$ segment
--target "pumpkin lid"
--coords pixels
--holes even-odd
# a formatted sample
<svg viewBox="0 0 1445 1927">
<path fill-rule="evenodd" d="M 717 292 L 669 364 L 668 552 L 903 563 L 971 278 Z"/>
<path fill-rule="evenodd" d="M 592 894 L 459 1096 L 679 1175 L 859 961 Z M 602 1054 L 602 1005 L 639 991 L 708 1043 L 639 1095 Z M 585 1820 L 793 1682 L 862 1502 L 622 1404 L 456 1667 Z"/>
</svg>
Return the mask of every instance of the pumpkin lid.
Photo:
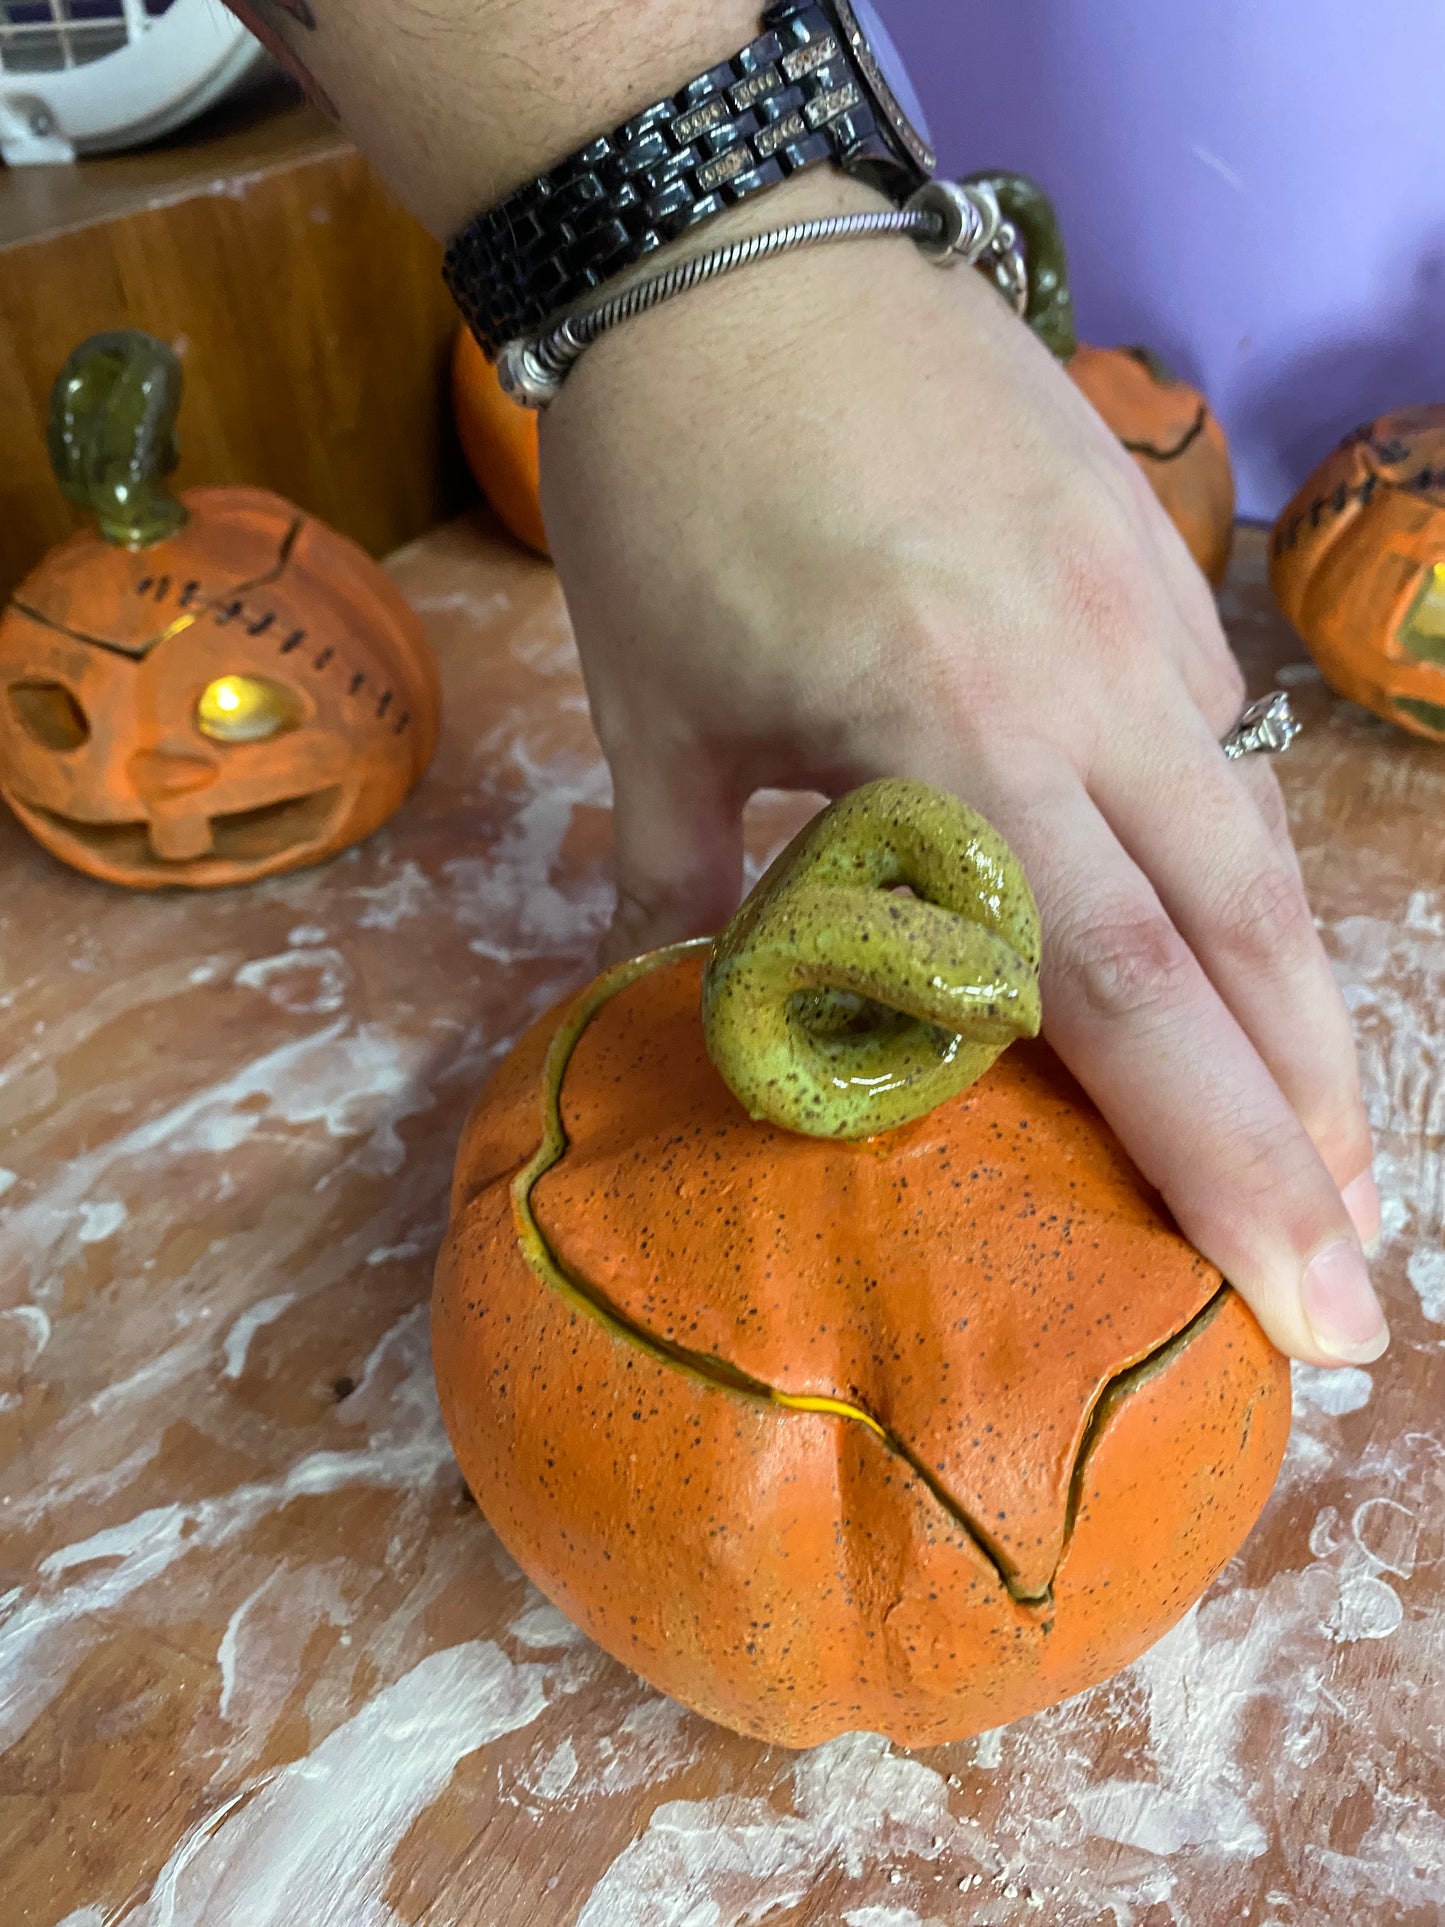
<svg viewBox="0 0 1445 1927">
<path fill-rule="evenodd" d="M 178 499 L 165 484 L 178 462 L 175 427 L 181 396 L 181 366 L 171 347 L 147 333 L 131 329 L 97 334 L 73 350 L 53 384 L 48 430 L 51 463 L 64 495 L 95 516 L 96 530 L 83 530 L 50 552 L 21 584 L 13 601 L 20 613 L 83 640 L 138 659 L 165 638 L 271 580 L 283 570 L 306 520 L 294 506 L 265 490 L 244 488 L 197 489 Z"/>
<path fill-rule="evenodd" d="M 186 521 L 166 540 L 140 548 L 116 546 L 84 529 L 51 551 L 16 590 L 12 606 L 45 625 L 138 660 L 165 639 L 211 611 L 221 611 L 277 578 L 284 571 L 308 522 L 295 506 L 266 490 L 247 487 L 215 487 L 186 491 Z"/>
<path fill-rule="evenodd" d="M 899 1476 L 922 1467 L 975 1531 L 1016 1597 L 1044 1598 L 1066 1541 L 1078 1467 L 1092 1416 L 1119 1375 L 1157 1354 L 1215 1300 L 1221 1280 L 1174 1229 L 1091 1104 L 1045 1046 L 1020 1044 L 969 1089 L 913 1123 L 866 1141 L 805 1137 L 747 1116 L 709 1060 L 696 1008 L 704 958 L 693 952 L 649 973 L 612 996 L 585 1027 L 566 1061 L 559 1097 L 567 1150 L 530 1194 L 535 1223 L 561 1269 L 633 1330 L 674 1349 L 671 1362 L 724 1380 L 729 1374 L 797 1401 L 826 1401 L 870 1419 L 900 1446 Z"/>
</svg>

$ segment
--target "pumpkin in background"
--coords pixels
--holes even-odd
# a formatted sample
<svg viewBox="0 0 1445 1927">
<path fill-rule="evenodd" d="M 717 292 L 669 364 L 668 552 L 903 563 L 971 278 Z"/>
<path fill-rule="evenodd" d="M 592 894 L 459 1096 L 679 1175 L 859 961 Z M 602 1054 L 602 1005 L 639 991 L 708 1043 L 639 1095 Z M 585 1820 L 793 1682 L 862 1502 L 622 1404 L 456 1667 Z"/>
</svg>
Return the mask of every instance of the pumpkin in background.
<svg viewBox="0 0 1445 1927">
<path fill-rule="evenodd" d="M 1390 414 L 1354 432 L 1319 466 L 1278 518 L 1271 541 L 1270 578 L 1277 599 L 1333 689 L 1415 734 L 1445 742 L 1445 403 Z"/>
<path fill-rule="evenodd" d="M 470 469 L 496 515 L 515 537 L 544 557 L 550 553 L 541 513 L 538 420 L 536 413 L 513 400 L 501 386 L 496 368 L 465 326 L 457 334 L 452 363 L 453 406 L 460 440 Z"/>
<path fill-rule="evenodd" d="M 806 1747 L 849 1729 L 879 1730 L 907 1747 L 946 1742 L 1006 1722 L 1104 1679 L 1180 1617 L 1235 1551 L 1271 1491 L 1289 1428 L 1289 1371 L 1241 1300 L 1179 1235 L 1094 1108 L 1047 1048 L 1020 1042 L 1038 1028 L 1036 910 L 1006 845 L 964 806 L 914 783 L 879 782 L 835 804 L 794 841 L 715 944 L 683 944 L 615 968 L 539 1022 L 503 1064 L 466 1125 L 432 1311 L 440 1405 L 465 1477 L 500 1539 L 540 1588 L 617 1659 L 704 1716 L 766 1741 Z"/>
<path fill-rule="evenodd" d="M 96 516 L 99 532 L 81 532 L 52 551 L 22 583 L 0 621 L 0 793 L 25 826 L 55 856 L 90 875 L 136 888 L 231 885 L 315 862 L 366 836 L 394 812 L 430 762 L 438 724 L 437 674 L 419 621 L 385 572 L 350 541 L 269 491 L 238 487 L 200 488 L 172 497 L 162 481 L 174 466 L 180 369 L 168 346 L 129 330 L 92 338 L 69 358 L 53 389 L 50 454 L 65 493 Z"/>
<path fill-rule="evenodd" d="M 1141 347 L 1099 348 L 1077 342 L 1062 231 L 1054 205 L 1036 184 L 1023 175 L 983 170 L 967 179 L 993 189 L 1005 218 L 1016 228 L 1026 251 L 1029 296 L 1026 318 L 1136 461 L 1206 577 L 1216 588 L 1223 582 L 1233 543 L 1235 496 L 1233 475 L 1225 433 L 1202 395 L 1172 373 L 1153 351 Z"/>
</svg>

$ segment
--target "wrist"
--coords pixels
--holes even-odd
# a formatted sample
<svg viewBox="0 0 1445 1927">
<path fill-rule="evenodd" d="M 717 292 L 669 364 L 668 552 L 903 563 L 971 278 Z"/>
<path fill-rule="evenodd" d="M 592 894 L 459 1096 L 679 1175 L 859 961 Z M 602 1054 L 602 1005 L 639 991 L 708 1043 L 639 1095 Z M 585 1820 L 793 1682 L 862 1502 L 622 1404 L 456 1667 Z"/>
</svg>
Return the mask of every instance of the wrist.
<svg viewBox="0 0 1445 1927">
<path fill-rule="evenodd" d="M 590 0 L 469 0 L 442 0 L 426 12 L 427 33 L 409 54 L 406 84 L 397 91 L 380 24 L 346 44 L 324 77 L 348 127 L 400 196 L 439 239 L 448 239 L 477 208 L 491 206 L 598 134 L 729 55 L 756 34 L 764 0 L 630 0 L 624 6 L 598 7 Z"/>
</svg>

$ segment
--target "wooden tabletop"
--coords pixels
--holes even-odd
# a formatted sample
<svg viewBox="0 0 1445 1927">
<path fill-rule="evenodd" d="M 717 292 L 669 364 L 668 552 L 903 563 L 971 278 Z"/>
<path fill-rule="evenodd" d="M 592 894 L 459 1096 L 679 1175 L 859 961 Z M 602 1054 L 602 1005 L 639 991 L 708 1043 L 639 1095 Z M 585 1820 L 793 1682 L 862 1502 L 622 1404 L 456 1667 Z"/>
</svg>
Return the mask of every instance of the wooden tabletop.
<svg viewBox="0 0 1445 1927">
<path fill-rule="evenodd" d="M 728 1736 L 661 1699 L 592 1647 L 520 1577 L 463 1490 L 437 1415 L 428 1358 L 427 1297 L 455 1141 L 469 1100 L 518 1028 L 581 976 L 607 914 L 608 789 L 552 575 L 477 524 L 446 528 L 395 558 L 395 574 L 429 621 L 450 707 L 436 768 L 391 827 L 328 867 L 248 891 L 144 899 L 63 872 L 7 818 L 0 835 L 0 1748 L 0 1918 L 11 1927 L 869 1927 L 1316 1927 L 1437 1927 L 1445 1907 L 1445 1477 L 1442 1014 L 1445 1000 L 1445 756 L 1331 699 L 1267 604 L 1259 537 L 1246 535 L 1225 604 L 1255 690 L 1287 684 L 1308 731 L 1281 766 L 1312 897 L 1359 1029 L 1387 1207 L 1379 1274 L 1396 1344 L 1372 1372 L 1296 1370 L 1296 1433 L 1264 1521 L 1200 1608 L 1126 1675 L 1062 1707 L 949 1750 L 907 1755 L 863 1734 L 796 1756 Z M 801 816 L 798 800 L 765 799 L 753 812 L 758 856 Z"/>
</svg>

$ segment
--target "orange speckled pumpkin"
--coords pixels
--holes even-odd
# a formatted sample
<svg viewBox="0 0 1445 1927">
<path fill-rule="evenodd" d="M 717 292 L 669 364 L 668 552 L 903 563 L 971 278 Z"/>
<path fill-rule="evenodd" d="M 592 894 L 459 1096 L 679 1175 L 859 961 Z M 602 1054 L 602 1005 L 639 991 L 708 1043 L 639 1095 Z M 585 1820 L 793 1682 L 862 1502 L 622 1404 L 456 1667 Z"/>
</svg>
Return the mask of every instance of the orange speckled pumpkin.
<svg viewBox="0 0 1445 1927">
<path fill-rule="evenodd" d="M 1342 694 L 1417 735 L 1445 742 L 1445 403 L 1396 412 L 1356 431 L 1316 470 L 1276 521 L 1271 547 L 1270 574 L 1276 597 L 1329 683 Z"/>
<path fill-rule="evenodd" d="M 439 722 L 436 671 L 419 622 L 385 572 L 350 541 L 271 492 L 241 487 L 199 488 L 174 499 L 158 481 L 175 460 L 170 434 L 180 375 L 168 348 L 140 334 L 99 336 L 74 354 L 57 382 L 51 446 L 65 490 L 98 513 L 100 533 L 82 532 L 61 545 L 22 583 L 0 621 L 0 794 L 33 835 L 61 860 L 96 877 L 138 888 L 232 885 L 318 861 L 365 836 L 393 813 L 429 763 Z"/>
<path fill-rule="evenodd" d="M 683 945 L 618 968 L 543 1019 L 512 1052 L 475 1108 L 463 1139 L 434 1302 L 434 1357 L 443 1412 L 464 1474 L 494 1529 L 536 1584 L 607 1650 L 667 1694 L 739 1732 L 797 1747 L 861 1727 L 910 1746 L 947 1742 L 1013 1719 L 1099 1681 L 1136 1656 L 1196 1599 L 1238 1547 L 1273 1484 L 1289 1427 L 1289 1371 L 1241 1300 L 1180 1236 L 1079 1087 L 1041 1044 L 1003 1045 L 1037 1025 L 1035 920 L 1008 853 L 976 817 L 914 784 L 879 783 L 842 800 L 799 837 L 715 945 Z M 759 1114 L 782 1089 L 781 1116 L 839 1104 L 855 1122 L 806 1136 Z M 790 1048 L 823 1070 L 790 1093 Z M 719 1009 L 734 991 L 737 1008 L 729 1048 Z"/>
<path fill-rule="evenodd" d="M 1017 229 L 1027 249 L 1029 323 L 1066 367 L 1073 380 L 1134 458 L 1206 577 L 1216 588 L 1223 581 L 1232 548 L 1235 504 L 1234 482 L 1226 436 L 1203 395 L 1172 373 L 1153 351 L 1140 347 L 1099 348 L 1077 342 L 1061 227 L 1054 206 L 1038 185 L 1022 175 L 986 171 L 969 178 L 992 188 L 1006 217 Z"/>
<path fill-rule="evenodd" d="M 472 473 L 497 516 L 514 536 L 545 557 L 549 552 L 540 503 L 540 470 L 537 414 L 514 401 L 502 388 L 495 368 L 467 328 L 461 328 L 456 339 L 452 367 L 453 405 L 461 444 Z"/>
<path fill-rule="evenodd" d="M 1066 363 L 1071 377 L 1133 457 L 1208 580 L 1217 588 L 1226 574 L 1233 543 L 1235 499 L 1233 473 L 1223 429 L 1202 395 L 1170 372 L 1156 355 L 1139 347 L 1104 349 L 1081 344 Z"/>
</svg>

